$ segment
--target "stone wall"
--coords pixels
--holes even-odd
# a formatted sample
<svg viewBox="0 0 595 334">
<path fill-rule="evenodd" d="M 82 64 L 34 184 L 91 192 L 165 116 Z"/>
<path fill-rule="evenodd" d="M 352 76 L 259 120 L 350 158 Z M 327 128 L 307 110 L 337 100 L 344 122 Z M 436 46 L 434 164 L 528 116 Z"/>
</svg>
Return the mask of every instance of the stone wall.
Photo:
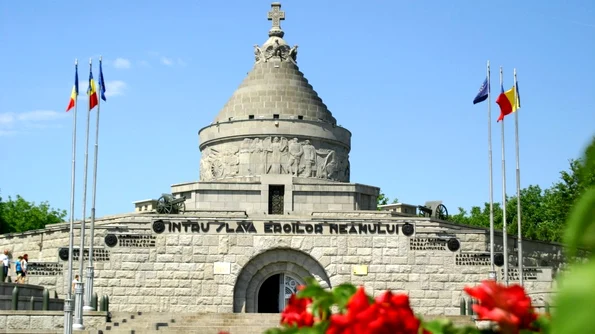
<svg viewBox="0 0 595 334">
<path fill-rule="evenodd" d="M 41 331 L 63 330 L 64 326 L 64 311 L 0 311 L 0 333 L 9 333 L 22 332 L 27 330 L 31 330 L 36 332 Z M 105 326 L 107 313 L 105 312 L 85 312 L 84 317 L 84 324 L 87 330 L 100 328 Z"/>
<path fill-rule="evenodd" d="M 362 211 L 335 215 L 333 222 L 324 217 L 296 219 L 209 219 L 209 214 L 176 216 L 134 215 L 98 221 L 95 247 L 109 253 L 109 261 L 96 261 L 95 293 L 110 296 L 110 308 L 116 311 L 216 312 L 249 311 L 254 309 L 254 294 L 264 278 L 280 271 L 287 271 L 303 280 L 308 273 L 329 286 L 347 282 L 365 286 L 373 295 L 388 289 L 410 293 L 415 311 L 427 314 L 457 314 L 463 286 L 475 284 L 489 276 L 489 243 L 487 231 L 423 218 L 390 217 L 390 213 L 379 213 Z M 63 275 L 29 277 L 30 283 L 54 286 L 61 294 L 67 262 L 58 256 L 59 248 L 68 245 L 67 232 L 63 230 L 43 234 L 37 233 L 8 237 L 0 235 L 0 248 L 10 247 L 14 253 L 27 252 L 32 262 L 58 262 L 63 264 Z M 547 300 L 562 259 L 560 246 L 536 242 L 524 241 L 526 265 L 534 266 L 525 270 L 525 285 L 535 298 Z M 510 239 L 511 272 L 514 268 L 514 238 Z M 501 240 L 495 240 L 501 253 Z"/>
<path fill-rule="evenodd" d="M 315 211 L 325 211 L 336 212 L 358 210 L 374 210 L 376 206 L 376 198 L 379 192 L 379 188 L 365 185 L 339 182 L 309 178 L 303 178 L 285 174 L 287 175 L 264 175 L 231 182 L 216 181 L 188 183 L 172 186 L 172 192 L 175 197 L 186 196 L 185 206 L 187 210 L 242 210 L 250 215 L 254 214 L 259 215 L 268 213 L 270 186 L 284 186 L 284 213 L 308 215 Z M 136 206 L 145 206 L 145 202 L 139 202 Z"/>
</svg>

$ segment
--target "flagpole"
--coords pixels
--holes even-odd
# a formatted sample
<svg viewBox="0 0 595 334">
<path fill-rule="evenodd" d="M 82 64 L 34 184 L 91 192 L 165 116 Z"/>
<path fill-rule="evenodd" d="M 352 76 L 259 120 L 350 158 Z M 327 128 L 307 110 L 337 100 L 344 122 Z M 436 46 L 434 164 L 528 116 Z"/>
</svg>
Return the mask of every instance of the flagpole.
<svg viewBox="0 0 595 334">
<path fill-rule="evenodd" d="M 72 300 L 72 288 L 71 284 L 73 271 L 73 254 L 74 232 L 74 215 L 75 193 L 75 178 L 76 156 L 76 134 L 78 98 L 78 62 L 75 58 L 75 85 L 77 86 L 72 89 L 76 91 L 73 118 L 72 149 L 71 194 L 70 201 L 69 233 L 69 249 L 67 283 L 67 294 L 64 305 L 64 334 L 72 334 L 72 313 L 73 309 Z"/>
<path fill-rule="evenodd" d="M 491 114 L 491 78 L 490 63 L 488 59 L 487 66 L 488 96 L 487 101 L 488 99 L 488 146 L 489 168 L 489 197 L 490 219 L 490 258 L 491 270 L 489 274 L 489 278 L 493 280 L 497 280 L 494 262 L 494 225 L 493 202 L 493 170 L 492 147 Z"/>
<path fill-rule="evenodd" d="M 507 233 L 506 210 L 506 180 L 505 157 L 505 136 L 504 119 L 502 119 L 501 130 L 501 142 L 502 150 L 501 148 L 502 160 L 502 196 L 503 226 L 502 230 L 503 246 L 504 268 L 504 282 L 507 286 L 509 282 L 508 267 L 508 248 Z M 503 76 L 502 67 L 500 67 L 500 84 L 503 88 Z"/>
<path fill-rule="evenodd" d="M 88 152 L 89 140 L 90 118 L 90 114 L 91 110 L 89 101 L 86 126 L 85 160 L 84 166 L 83 187 L 83 197 L 82 216 L 80 232 L 79 263 L 79 280 L 75 283 L 76 299 L 75 318 L 73 328 L 79 330 L 84 329 L 83 318 L 84 288 L 83 277 L 84 255 L 86 210 L 86 204 L 88 165 Z M 92 58 L 89 61 L 90 73 L 92 69 Z"/>
<path fill-rule="evenodd" d="M 93 179 L 92 197 L 91 218 L 90 235 L 89 254 L 89 258 L 87 270 L 87 300 L 84 309 L 93 311 L 96 309 L 91 305 L 91 301 L 93 294 L 94 272 L 93 258 L 94 240 L 95 208 L 96 200 L 97 171 L 99 128 L 99 122 L 101 98 L 98 96 L 95 136 L 94 156 Z M 101 67 L 102 61 L 101 55 L 99 59 L 100 67 L 100 77 L 98 91 L 102 91 L 101 85 L 104 85 L 102 75 Z"/>
<path fill-rule="evenodd" d="M 516 109 L 515 116 L 515 138 L 516 160 L 516 180 L 517 202 L 517 223 L 518 235 L 517 239 L 518 259 L 518 268 L 519 282 L 522 287 L 524 285 L 523 264 L 522 239 L 521 220 L 521 205 L 520 182 L 520 159 L 519 146 L 518 117 L 518 109 L 519 107 L 518 98 L 517 75 L 515 67 L 514 72 L 514 77 L 515 101 L 514 101 Z"/>
</svg>

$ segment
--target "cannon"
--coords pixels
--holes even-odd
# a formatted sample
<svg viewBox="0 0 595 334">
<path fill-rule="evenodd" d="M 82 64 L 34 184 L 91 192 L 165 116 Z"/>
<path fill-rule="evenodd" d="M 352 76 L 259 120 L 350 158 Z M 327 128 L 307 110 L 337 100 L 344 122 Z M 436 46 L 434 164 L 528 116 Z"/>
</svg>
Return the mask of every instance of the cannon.
<svg viewBox="0 0 595 334">
<path fill-rule="evenodd" d="M 442 201 L 428 201 L 422 206 L 418 206 L 420 216 L 434 218 L 442 220 L 448 220 L 448 212 L 446 207 L 442 203 Z"/>
<path fill-rule="evenodd" d="M 157 213 L 162 214 L 177 214 L 185 211 L 185 203 L 186 198 L 182 194 L 179 198 L 174 198 L 174 196 L 170 194 L 162 194 L 162 196 L 158 199 L 156 209 Z"/>
</svg>

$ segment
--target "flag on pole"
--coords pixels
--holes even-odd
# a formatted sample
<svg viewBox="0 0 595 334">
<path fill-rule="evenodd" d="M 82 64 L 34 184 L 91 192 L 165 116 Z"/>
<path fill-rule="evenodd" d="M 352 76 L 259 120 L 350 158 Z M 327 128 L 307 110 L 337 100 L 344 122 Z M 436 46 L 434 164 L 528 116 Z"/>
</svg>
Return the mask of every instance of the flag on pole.
<svg viewBox="0 0 595 334">
<path fill-rule="evenodd" d="M 93 109 L 98 104 L 98 100 L 97 95 L 95 83 L 93 77 L 92 72 L 90 69 L 89 82 L 89 86 L 87 92 L 87 93 L 89 97 L 89 110 Z"/>
<path fill-rule="evenodd" d="M 518 109 L 519 104 L 517 100 L 517 90 L 515 85 L 512 88 L 505 92 L 501 85 L 501 93 L 496 100 L 496 102 L 500 107 L 501 113 L 497 121 L 498 122 L 504 119 L 505 116 L 510 114 L 514 112 Z"/>
<path fill-rule="evenodd" d="M 476 104 L 485 101 L 488 97 L 489 86 L 488 79 L 487 76 L 480 88 L 478 93 L 474 99 L 472 104 Z"/>
<path fill-rule="evenodd" d="M 517 109 L 519 109 L 521 108 L 520 97 L 519 90 L 518 81 L 515 82 L 516 92 L 516 97 L 517 105 Z"/>
<path fill-rule="evenodd" d="M 100 95 L 102 100 L 106 101 L 105 91 L 106 93 L 105 83 L 102 70 L 102 62 L 100 58 L 99 69 L 100 73 L 99 74 L 98 85 L 99 83 Z"/>
<path fill-rule="evenodd" d="M 66 109 L 66 113 L 67 112 L 75 106 L 78 94 L 78 68 L 75 64 L 75 76 L 74 85 L 71 94 L 69 103 Z"/>
</svg>

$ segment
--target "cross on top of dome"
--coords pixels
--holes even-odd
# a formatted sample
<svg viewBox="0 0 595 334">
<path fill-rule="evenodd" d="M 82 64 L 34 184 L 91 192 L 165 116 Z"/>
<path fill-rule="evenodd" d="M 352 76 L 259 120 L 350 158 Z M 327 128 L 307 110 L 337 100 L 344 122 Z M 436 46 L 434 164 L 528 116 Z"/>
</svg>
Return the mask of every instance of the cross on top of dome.
<svg viewBox="0 0 595 334">
<path fill-rule="evenodd" d="M 278 1 L 271 4 L 271 9 L 268 13 L 268 20 L 272 21 L 272 26 L 269 32 L 269 36 L 273 38 L 273 36 L 282 38 L 285 34 L 281 28 L 280 23 L 281 20 L 285 20 L 285 12 L 281 10 L 281 5 Z"/>
</svg>

